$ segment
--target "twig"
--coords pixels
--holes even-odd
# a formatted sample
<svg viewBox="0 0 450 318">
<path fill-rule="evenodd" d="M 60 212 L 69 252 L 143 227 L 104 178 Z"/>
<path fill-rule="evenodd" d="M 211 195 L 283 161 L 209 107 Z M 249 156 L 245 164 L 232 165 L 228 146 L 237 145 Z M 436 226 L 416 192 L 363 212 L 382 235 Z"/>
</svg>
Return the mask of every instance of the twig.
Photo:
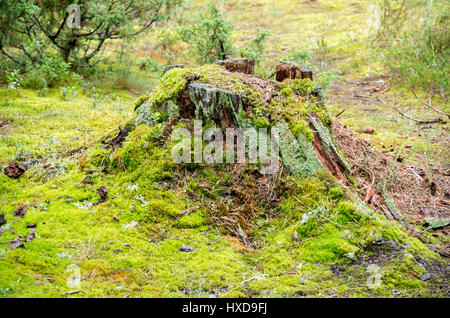
<svg viewBox="0 0 450 318">
<path fill-rule="evenodd" d="M 266 76 L 266 80 L 270 79 L 272 77 L 276 74 L 276 71 L 275 71 L 272 73 L 267 77 Z"/>
<path fill-rule="evenodd" d="M 347 109 L 345 109 L 341 111 L 335 116 L 335 118 L 339 118 Z"/>
<path fill-rule="evenodd" d="M 430 98 L 429 103 L 427 103 L 420 99 L 415 92 L 414 89 L 411 89 L 416 98 L 423 104 L 436 112 L 448 116 L 446 117 L 450 118 L 450 113 L 445 112 L 438 109 L 437 109 L 431 105 L 431 101 L 433 96 L 434 96 L 434 91 L 431 95 Z"/>
<path fill-rule="evenodd" d="M 79 293 L 84 293 L 83 291 L 79 290 L 73 290 L 75 291 L 70 291 L 59 294 L 62 295 L 71 295 Z"/>
<path fill-rule="evenodd" d="M 8 241 L 0 242 L 0 244 L 3 244 L 14 243 L 18 241 L 22 241 L 26 240 L 22 238 L 20 239 L 16 239 Z"/>
<path fill-rule="evenodd" d="M 413 172 L 414 175 L 421 181 L 423 181 L 423 178 L 418 175 L 411 167 L 407 168 L 412 172 Z"/>
<path fill-rule="evenodd" d="M 442 119 L 438 118 L 439 119 L 425 120 L 419 120 L 409 116 L 403 113 L 396 108 L 397 107 L 391 106 L 393 109 L 401 115 L 408 119 L 412 120 L 418 124 L 424 124 L 441 123 L 445 123 Z"/>
<path fill-rule="evenodd" d="M 409 116 L 403 113 L 393 106 L 391 105 L 392 108 L 401 115 L 409 119 L 414 121 L 419 124 L 423 124 L 440 123 L 445 123 L 442 119 L 424 120 L 419 120 Z M 386 102 L 379 97 L 377 95 L 376 99 L 380 101 L 382 103 L 386 105 Z"/>
</svg>

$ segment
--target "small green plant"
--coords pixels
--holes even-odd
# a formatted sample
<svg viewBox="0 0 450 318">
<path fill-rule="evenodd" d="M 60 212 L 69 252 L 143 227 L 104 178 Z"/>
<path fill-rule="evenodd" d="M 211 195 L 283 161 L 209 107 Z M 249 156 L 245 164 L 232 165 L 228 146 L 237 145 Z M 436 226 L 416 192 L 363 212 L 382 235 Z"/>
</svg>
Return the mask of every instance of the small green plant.
<svg viewBox="0 0 450 318">
<path fill-rule="evenodd" d="M 240 56 L 242 57 L 254 59 L 256 64 L 258 64 L 261 62 L 261 58 L 263 54 L 265 49 L 264 46 L 264 42 L 272 33 L 269 31 L 266 31 L 262 32 L 258 32 L 257 36 L 250 42 L 248 46 L 245 47 L 240 49 Z"/>
<path fill-rule="evenodd" d="M 7 70 L 6 75 L 8 84 L 8 88 L 16 90 L 21 86 L 23 82 L 23 78 L 19 75 L 19 70 L 15 70 L 11 72 L 8 72 Z"/>
<path fill-rule="evenodd" d="M 290 61 L 305 65 L 310 65 L 311 58 L 311 54 L 309 51 L 305 50 L 299 50 L 288 56 L 285 56 L 281 57 L 281 61 Z"/>
<path fill-rule="evenodd" d="M 47 84 L 48 83 L 44 81 L 42 85 L 42 89 L 41 89 L 36 92 L 37 96 L 43 97 L 48 95 L 49 93 L 49 89 Z"/>
<path fill-rule="evenodd" d="M 141 58 L 138 62 L 139 66 L 141 70 L 149 70 L 154 72 L 159 71 L 162 69 L 162 65 L 157 61 L 151 58 Z"/>
<path fill-rule="evenodd" d="M 327 91 L 333 82 L 338 79 L 341 74 L 342 73 L 338 70 L 334 69 L 328 71 L 320 73 L 316 78 L 314 81 L 316 85 L 317 86 L 321 88 L 324 92 Z"/>
<path fill-rule="evenodd" d="M 232 22 L 224 19 L 221 12 L 214 3 L 209 3 L 207 11 L 201 15 L 201 21 L 198 25 L 185 26 L 178 29 L 178 32 L 183 41 L 193 46 L 197 61 L 202 64 L 207 63 L 211 63 L 218 60 L 224 60 L 233 51 L 233 46 L 229 38 L 232 30 Z"/>
<path fill-rule="evenodd" d="M 254 39 L 240 49 L 239 52 L 234 52 L 234 46 L 230 39 L 231 33 L 233 28 L 232 21 L 224 19 L 221 12 L 214 3 L 209 3 L 207 11 L 201 15 L 201 22 L 196 25 L 185 26 L 178 29 L 178 33 L 184 42 L 191 45 L 197 60 L 200 64 L 212 63 L 219 60 L 224 60 L 235 54 L 239 54 L 242 57 L 254 59 L 256 64 L 260 64 L 264 50 L 264 43 L 271 34 L 270 31 L 259 32 Z"/>
<path fill-rule="evenodd" d="M 62 87 L 61 90 L 61 99 L 65 101 L 67 101 L 70 95 L 71 96 L 76 96 L 78 94 L 78 90 L 77 92 L 76 87 L 72 86 L 73 87 Z"/>
</svg>

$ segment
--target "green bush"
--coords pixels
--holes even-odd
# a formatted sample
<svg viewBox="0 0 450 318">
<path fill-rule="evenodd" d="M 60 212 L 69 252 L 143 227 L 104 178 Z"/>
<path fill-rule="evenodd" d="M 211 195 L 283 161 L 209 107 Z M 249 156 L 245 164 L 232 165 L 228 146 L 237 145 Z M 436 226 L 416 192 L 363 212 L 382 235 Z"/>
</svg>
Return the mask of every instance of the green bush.
<svg viewBox="0 0 450 318">
<path fill-rule="evenodd" d="M 201 15 L 201 22 L 196 25 L 185 26 L 178 29 L 178 32 L 184 42 L 192 45 L 197 60 L 200 64 L 211 63 L 220 60 L 226 59 L 227 55 L 232 52 L 233 46 L 229 39 L 232 31 L 232 25 L 231 21 L 223 19 L 221 11 L 216 6 L 214 3 L 209 3 L 207 11 Z"/>
<path fill-rule="evenodd" d="M 54 55 L 44 54 L 42 60 L 40 64 L 36 64 L 28 63 L 26 66 L 26 73 L 24 84 L 23 86 L 28 88 L 41 89 L 48 87 L 54 87 L 60 84 L 62 84 L 71 80 L 70 75 L 70 65 L 64 61 L 61 57 Z"/>
<path fill-rule="evenodd" d="M 258 32 L 257 36 L 249 43 L 249 45 L 240 49 L 240 53 L 241 57 L 249 58 L 254 59 L 256 64 L 258 64 L 261 62 L 261 58 L 263 54 L 265 49 L 264 46 L 264 41 L 271 35 L 271 31 L 266 31 L 262 32 Z"/>
<path fill-rule="evenodd" d="M 223 18 L 221 12 L 214 3 L 209 3 L 207 11 L 201 15 L 201 20 L 199 24 L 181 27 L 177 30 L 182 40 L 186 43 L 191 45 L 196 59 L 198 63 L 203 64 L 212 63 L 219 60 L 224 60 L 238 53 L 242 57 L 254 59 L 258 65 L 264 52 L 264 41 L 271 35 L 271 31 L 258 32 L 257 36 L 237 52 L 234 52 L 234 46 L 230 39 L 233 27 L 232 22 Z"/>
<path fill-rule="evenodd" d="M 410 87 L 420 87 L 427 90 L 436 89 L 448 90 L 448 75 L 450 68 L 447 62 L 449 51 L 450 36 L 449 27 L 449 14 L 440 4 L 427 1 L 384 0 L 380 2 L 382 12 L 380 27 L 374 38 L 376 44 L 382 47 L 380 57 L 392 73 L 394 79 L 405 83 Z"/>
<path fill-rule="evenodd" d="M 305 50 L 299 50 L 301 51 L 297 51 L 290 55 L 281 57 L 281 61 L 288 61 L 295 62 L 301 64 L 310 66 L 311 64 L 311 54 L 309 51 Z"/>
</svg>

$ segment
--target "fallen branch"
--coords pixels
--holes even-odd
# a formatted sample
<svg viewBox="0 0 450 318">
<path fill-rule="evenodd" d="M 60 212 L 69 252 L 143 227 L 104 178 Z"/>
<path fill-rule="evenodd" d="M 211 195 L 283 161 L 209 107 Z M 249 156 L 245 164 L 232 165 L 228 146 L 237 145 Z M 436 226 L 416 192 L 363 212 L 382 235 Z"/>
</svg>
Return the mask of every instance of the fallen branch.
<svg viewBox="0 0 450 318">
<path fill-rule="evenodd" d="M 446 122 L 439 118 L 438 119 L 426 120 L 419 120 L 409 116 L 403 113 L 395 107 L 391 105 L 391 109 L 392 108 L 398 113 L 406 118 L 411 120 L 417 123 L 418 124 L 425 124 L 440 123 L 444 123 Z M 377 100 L 386 105 L 386 104 L 380 97 L 376 97 Z"/>
<path fill-rule="evenodd" d="M 437 119 L 425 120 L 419 120 L 409 116 L 403 113 L 393 106 L 391 106 L 393 109 L 401 115 L 408 119 L 409 119 L 417 123 L 418 124 L 424 124 L 441 123 L 445 123 L 442 119 L 438 118 Z"/>
<path fill-rule="evenodd" d="M 431 101 L 433 96 L 434 96 L 434 91 L 431 95 L 430 98 L 429 103 L 427 103 L 420 99 L 417 95 L 413 89 L 411 89 L 414 95 L 421 103 L 438 113 L 445 115 L 450 119 L 450 113 L 445 112 L 438 109 L 437 109 L 431 105 Z"/>
<path fill-rule="evenodd" d="M 62 295 L 71 295 L 79 293 L 84 293 L 83 291 L 79 290 L 73 290 L 75 291 L 70 291 L 59 294 Z"/>
<path fill-rule="evenodd" d="M 275 71 L 272 73 L 267 77 L 264 79 L 268 80 L 273 77 L 276 73 L 276 71 Z"/>
</svg>

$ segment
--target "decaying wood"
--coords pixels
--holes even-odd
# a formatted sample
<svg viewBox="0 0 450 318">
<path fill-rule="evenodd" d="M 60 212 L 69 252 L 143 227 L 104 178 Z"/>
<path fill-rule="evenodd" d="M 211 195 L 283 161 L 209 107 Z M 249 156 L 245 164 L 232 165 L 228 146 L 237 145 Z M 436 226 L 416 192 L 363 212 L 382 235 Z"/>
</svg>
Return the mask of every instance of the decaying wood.
<svg viewBox="0 0 450 318">
<path fill-rule="evenodd" d="M 254 70 L 255 62 L 253 59 L 245 58 L 240 58 L 238 59 L 229 59 L 215 62 L 215 64 L 217 64 L 221 66 L 230 72 L 235 73 L 242 73 L 252 75 L 254 75 Z"/>
<path fill-rule="evenodd" d="M 308 78 L 313 80 L 313 73 L 311 69 L 303 65 L 292 62 L 280 62 L 276 67 L 276 80 L 280 82 L 287 81 L 285 80 L 300 79 Z"/>
</svg>

